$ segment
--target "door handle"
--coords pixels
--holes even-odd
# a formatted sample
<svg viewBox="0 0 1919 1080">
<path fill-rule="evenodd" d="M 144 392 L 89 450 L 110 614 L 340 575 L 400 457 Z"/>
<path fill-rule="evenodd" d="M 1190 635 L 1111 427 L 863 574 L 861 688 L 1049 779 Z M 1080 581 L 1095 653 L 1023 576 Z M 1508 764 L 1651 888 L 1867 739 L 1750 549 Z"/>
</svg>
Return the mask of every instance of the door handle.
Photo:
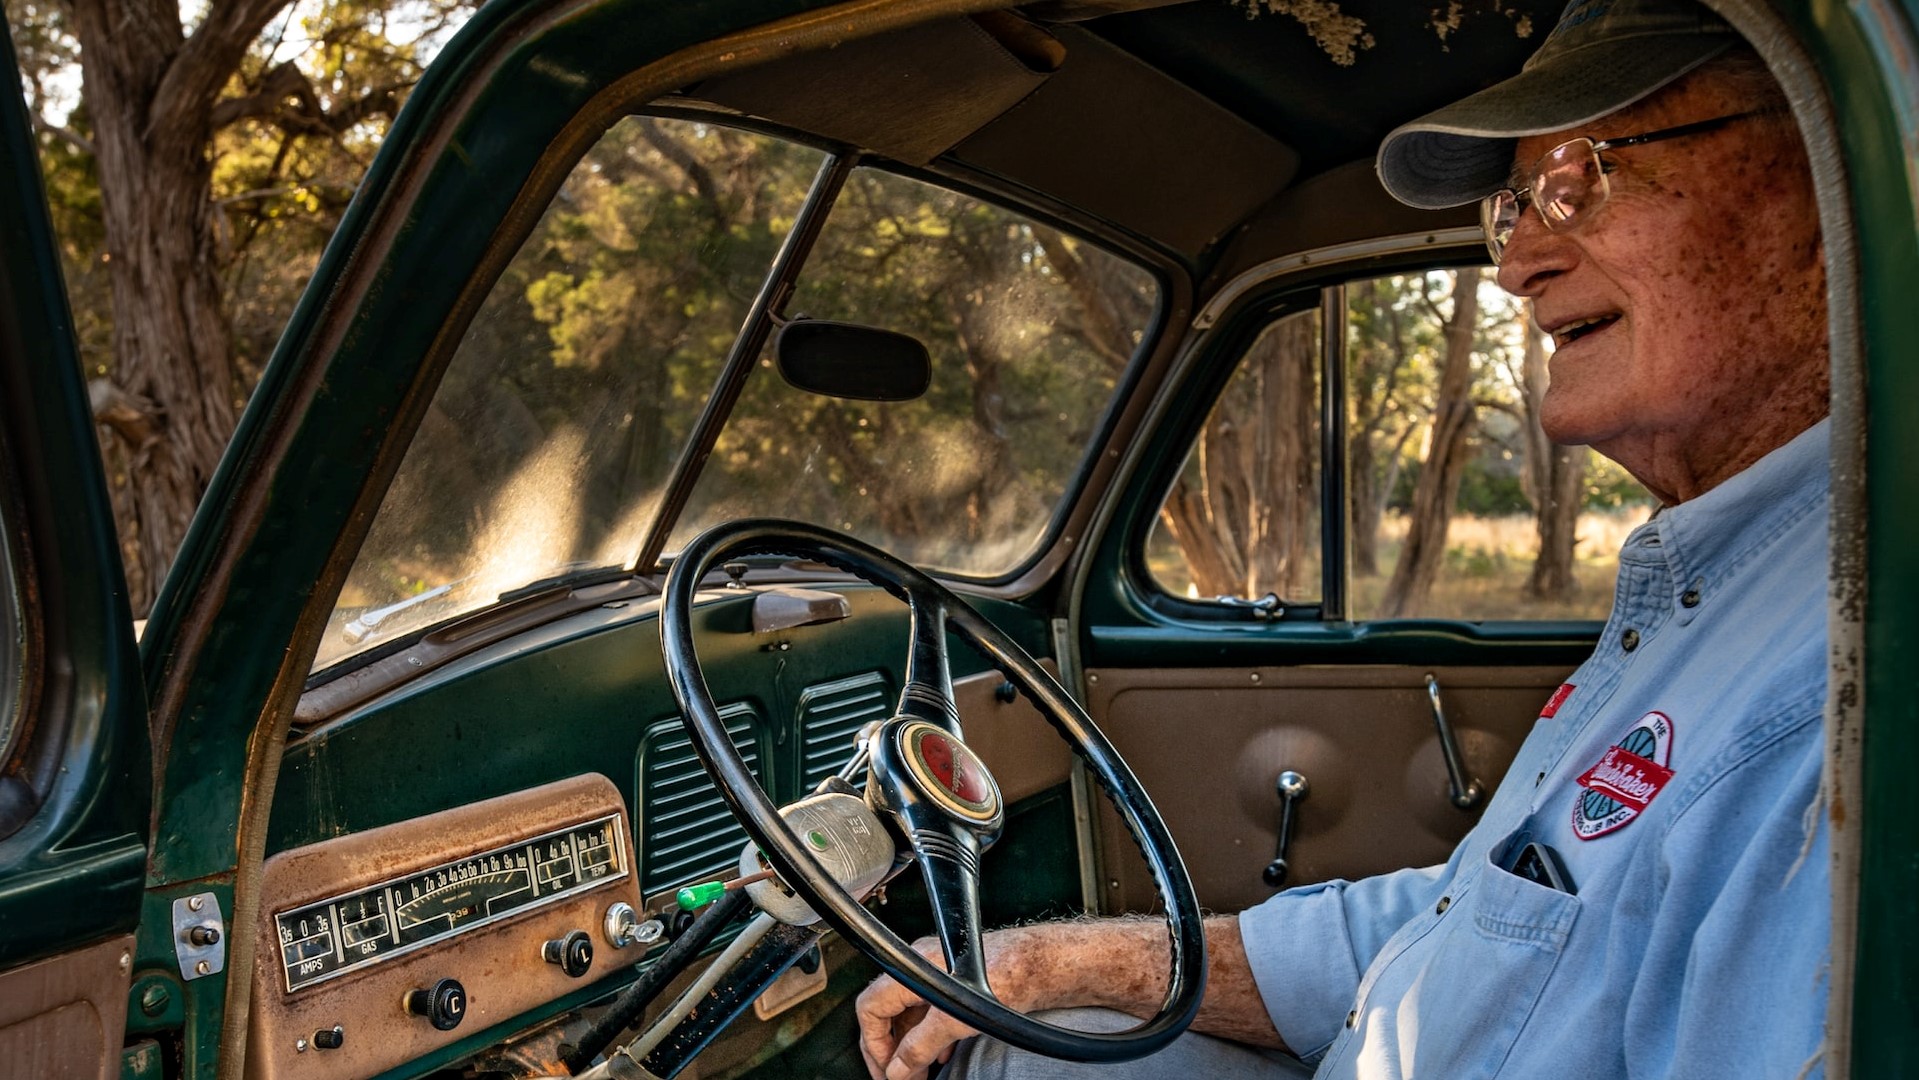
<svg viewBox="0 0 1919 1080">
<path fill-rule="evenodd" d="M 1455 734 L 1445 715 L 1440 688 L 1435 676 L 1427 673 L 1426 684 L 1438 739 L 1448 779 L 1450 800 L 1453 806 L 1463 811 L 1472 810 L 1483 797 L 1484 789 L 1480 782 L 1467 774 Z"/>
<path fill-rule="evenodd" d="M 1263 871 L 1262 879 L 1269 887 L 1278 888 L 1282 886 L 1288 872 L 1288 852 L 1298 813 L 1297 807 L 1309 791 L 1308 781 L 1301 773 L 1288 769 L 1277 776 L 1276 787 L 1281 804 L 1276 856 Z"/>
</svg>

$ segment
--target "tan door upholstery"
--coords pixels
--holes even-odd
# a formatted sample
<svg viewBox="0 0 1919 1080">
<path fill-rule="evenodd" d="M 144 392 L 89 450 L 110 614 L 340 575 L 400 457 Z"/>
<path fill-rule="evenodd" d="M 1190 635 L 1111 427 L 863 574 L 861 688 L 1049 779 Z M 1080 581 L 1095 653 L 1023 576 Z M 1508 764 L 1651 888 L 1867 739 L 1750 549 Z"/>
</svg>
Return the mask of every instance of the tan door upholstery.
<svg viewBox="0 0 1919 1080">
<path fill-rule="evenodd" d="M 1260 876 L 1274 855 L 1280 805 L 1274 782 L 1288 768 L 1306 775 L 1311 791 L 1299 805 L 1287 886 L 1441 862 L 1478 816 L 1453 807 L 1426 686 L 1428 672 L 1435 676 L 1469 771 L 1492 792 L 1551 692 L 1571 671 L 1563 667 L 1473 667 L 1332 666 L 1320 667 L 1181 669 L 1101 669 L 1088 672 L 1089 711 L 1135 771 L 1169 825 L 1206 909 L 1235 911 L 1273 895 Z M 1157 902 L 1138 853 L 1110 809 L 1101 808 L 1098 828 L 1103 910 L 1150 910 Z"/>
</svg>

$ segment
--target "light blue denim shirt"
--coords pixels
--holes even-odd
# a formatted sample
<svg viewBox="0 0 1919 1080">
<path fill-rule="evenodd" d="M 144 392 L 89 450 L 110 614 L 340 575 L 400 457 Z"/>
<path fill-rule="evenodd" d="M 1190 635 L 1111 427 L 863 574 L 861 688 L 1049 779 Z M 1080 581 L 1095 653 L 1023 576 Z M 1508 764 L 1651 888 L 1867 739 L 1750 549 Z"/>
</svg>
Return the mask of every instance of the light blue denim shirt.
<svg viewBox="0 0 1919 1080">
<path fill-rule="evenodd" d="M 1239 917 L 1258 987 L 1280 1035 L 1325 1077 L 1735 1078 L 1819 1076 L 1829 928 L 1827 836 L 1819 800 L 1827 662 L 1828 423 L 1821 423 L 1707 494 L 1659 513 L 1624 543 L 1613 611 L 1594 654 L 1547 705 L 1480 821 L 1444 865 L 1288 890 Z M 1501 868 L 1516 837 L 1528 837 L 1557 851 L 1577 893 L 1557 891 Z"/>
</svg>

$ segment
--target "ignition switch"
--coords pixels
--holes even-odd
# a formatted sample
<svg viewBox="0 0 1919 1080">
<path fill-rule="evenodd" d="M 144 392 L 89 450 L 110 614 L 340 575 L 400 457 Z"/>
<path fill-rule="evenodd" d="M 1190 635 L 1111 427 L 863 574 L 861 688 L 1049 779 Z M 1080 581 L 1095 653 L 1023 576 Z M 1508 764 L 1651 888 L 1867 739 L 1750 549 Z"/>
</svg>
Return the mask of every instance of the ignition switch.
<svg viewBox="0 0 1919 1080">
<path fill-rule="evenodd" d="M 568 977 L 577 978 L 585 976 L 591 968 L 594 952 L 592 943 L 586 931 L 575 929 L 561 938 L 546 941 L 542 948 L 542 956 L 546 962 L 557 965 Z"/>
</svg>

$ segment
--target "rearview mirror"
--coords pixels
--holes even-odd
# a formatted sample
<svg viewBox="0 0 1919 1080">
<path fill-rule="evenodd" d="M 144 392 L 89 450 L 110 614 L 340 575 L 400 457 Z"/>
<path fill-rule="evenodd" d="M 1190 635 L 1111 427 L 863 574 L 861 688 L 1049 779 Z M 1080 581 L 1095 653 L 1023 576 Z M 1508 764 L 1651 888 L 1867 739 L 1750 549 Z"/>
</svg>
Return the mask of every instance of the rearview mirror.
<svg viewBox="0 0 1919 1080">
<path fill-rule="evenodd" d="M 785 323 L 774 342 L 778 371 L 788 383 L 801 390 L 832 397 L 871 401 L 908 401 L 922 396 L 931 384 L 931 360 L 923 343 L 909 335 L 858 324 L 823 320 L 801 319 Z"/>
</svg>

